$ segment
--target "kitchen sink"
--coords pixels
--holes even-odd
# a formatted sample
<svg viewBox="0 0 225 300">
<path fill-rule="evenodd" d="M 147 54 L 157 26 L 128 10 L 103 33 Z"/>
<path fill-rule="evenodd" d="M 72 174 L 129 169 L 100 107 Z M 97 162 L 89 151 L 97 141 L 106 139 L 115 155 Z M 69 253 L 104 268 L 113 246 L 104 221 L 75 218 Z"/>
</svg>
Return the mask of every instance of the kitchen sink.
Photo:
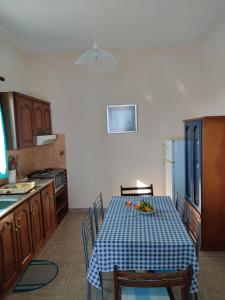
<svg viewBox="0 0 225 300">
<path fill-rule="evenodd" d="M 16 202 L 18 200 L 0 200 L 0 210 L 3 210 L 7 208 Z"/>
</svg>

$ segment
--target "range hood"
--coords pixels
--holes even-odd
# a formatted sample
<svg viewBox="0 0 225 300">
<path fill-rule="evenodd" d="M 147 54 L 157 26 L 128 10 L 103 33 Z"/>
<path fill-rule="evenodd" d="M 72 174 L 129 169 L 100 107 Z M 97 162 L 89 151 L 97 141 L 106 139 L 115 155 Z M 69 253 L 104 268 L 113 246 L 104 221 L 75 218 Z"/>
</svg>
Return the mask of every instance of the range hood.
<svg viewBox="0 0 225 300">
<path fill-rule="evenodd" d="M 40 146 L 41 145 L 46 145 L 54 143 L 55 139 L 56 141 L 57 135 L 38 135 L 40 136 L 36 136 L 36 145 Z"/>
</svg>

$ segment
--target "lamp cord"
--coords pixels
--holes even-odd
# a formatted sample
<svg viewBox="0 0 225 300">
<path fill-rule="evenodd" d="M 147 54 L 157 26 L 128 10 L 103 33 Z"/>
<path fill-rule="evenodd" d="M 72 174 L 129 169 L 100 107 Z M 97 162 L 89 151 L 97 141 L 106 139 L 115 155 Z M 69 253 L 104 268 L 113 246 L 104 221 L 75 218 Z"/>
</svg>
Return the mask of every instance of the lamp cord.
<svg viewBox="0 0 225 300">
<path fill-rule="evenodd" d="M 96 35 L 97 27 L 96 23 L 97 19 L 96 14 L 96 4 L 95 0 L 93 0 L 93 9 L 94 13 L 93 17 L 94 25 L 94 42 L 96 45 Z"/>
</svg>

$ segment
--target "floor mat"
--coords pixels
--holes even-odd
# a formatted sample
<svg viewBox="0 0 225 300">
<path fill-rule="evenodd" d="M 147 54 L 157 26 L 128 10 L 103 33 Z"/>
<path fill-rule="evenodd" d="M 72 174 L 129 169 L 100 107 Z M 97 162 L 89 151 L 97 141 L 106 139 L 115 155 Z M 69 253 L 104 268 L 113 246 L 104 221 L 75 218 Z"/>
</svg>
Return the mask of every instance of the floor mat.
<svg viewBox="0 0 225 300">
<path fill-rule="evenodd" d="M 45 286 L 51 282 L 55 279 L 58 273 L 58 265 L 53 262 L 46 260 L 32 260 L 26 269 L 17 282 L 12 292 L 15 293 L 24 292 L 28 292 L 34 290 L 39 289 Z"/>
</svg>

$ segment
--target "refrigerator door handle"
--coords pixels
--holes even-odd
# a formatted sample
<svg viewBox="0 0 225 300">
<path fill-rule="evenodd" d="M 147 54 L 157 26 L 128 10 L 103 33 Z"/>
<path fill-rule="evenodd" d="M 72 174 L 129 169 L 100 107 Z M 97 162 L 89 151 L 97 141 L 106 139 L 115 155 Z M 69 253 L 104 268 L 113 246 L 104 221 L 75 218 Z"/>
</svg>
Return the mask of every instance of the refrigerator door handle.
<svg viewBox="0 0 225 300">
<path fill-rule="evenodd" d="M 175 161 L 172 161 L 165 159 L 165 161 L 170 163 L 175 164 Z"/>
</svg>

